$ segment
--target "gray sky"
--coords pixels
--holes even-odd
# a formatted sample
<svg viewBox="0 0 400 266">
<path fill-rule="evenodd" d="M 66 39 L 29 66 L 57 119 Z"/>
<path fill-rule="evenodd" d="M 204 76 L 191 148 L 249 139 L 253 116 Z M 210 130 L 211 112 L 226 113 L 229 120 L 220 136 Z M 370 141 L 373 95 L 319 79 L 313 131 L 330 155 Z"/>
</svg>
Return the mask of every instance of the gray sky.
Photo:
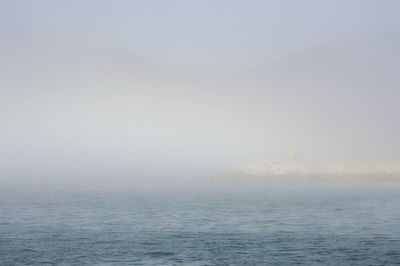
<svg viewBox="0 0 400 266">
<path fill-rule="evenodd" d="M 39 1 L 1 1 L 0 18 L 0 148 L 0 181 L 7 185 L 30 182 L 62 184 L 124 184 L 136 181 L 194 180 L 213 176 L 222 170 L 238 163 L 264 157 L 286 161 L 290 140 L 296 140 L 301 160 L 400 160 L 400 152 L 396 137 L 400 135 L 399 108 L 400 16 L 400 1 L 94 1 Z"/>
</svg>

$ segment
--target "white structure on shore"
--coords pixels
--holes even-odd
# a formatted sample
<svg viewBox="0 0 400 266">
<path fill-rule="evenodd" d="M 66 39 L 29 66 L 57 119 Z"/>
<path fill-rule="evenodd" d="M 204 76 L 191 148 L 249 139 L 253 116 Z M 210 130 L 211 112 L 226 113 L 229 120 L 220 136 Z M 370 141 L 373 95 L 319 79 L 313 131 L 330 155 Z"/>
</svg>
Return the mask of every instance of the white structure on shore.
<svg viewBox="0 0 400 266">
<path fill-rule="evenodd" d="M 290 161 L 277 163 L 262 159 L 250 164 L 243 164 L 229 171 L 225 172 L 222 176 L 231 178 L 262 179 L 280 180 L 284 179 L 289 180 L 316 180 L 314 179 L 324 180 L 396 180 L 400 181 L 400 162 L 302 162 L 294 160 L 296 151 L 296 145 L 293 141 L 290 146 Z"/>
<path fill-rule="evenodd" d="M 261 179 L 324 179 L 328 178 L 349 179 L 396 179 L 400 179 L 400 163 L 394 162 L 291 162 L 273 163 L 263 160 L 262 160 L 252 164 L 244 164 L 223 174 L 227 176 L 242 178 Z"/>
</svg>

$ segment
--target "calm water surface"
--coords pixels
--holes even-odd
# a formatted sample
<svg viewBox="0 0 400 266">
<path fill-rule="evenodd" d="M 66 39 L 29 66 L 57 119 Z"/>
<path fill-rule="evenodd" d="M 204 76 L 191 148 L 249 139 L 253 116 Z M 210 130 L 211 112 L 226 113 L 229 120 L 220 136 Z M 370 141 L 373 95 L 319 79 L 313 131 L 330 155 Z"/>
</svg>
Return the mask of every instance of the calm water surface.
<svg viewBox="0 0 400 266">
<path fill-rule="evenodd" d="M 398 187 L 389 188 L 324 186 L 291 188 L 269 186 L 264 184 L 256 189 L 206 189 L 171 191 L 48 193 L 4 194 L 0 196 L 0 265 L 72 265 L 184 265 L 289 265 L 293 264 L 316 265 L 400 265 L 400 191 Z"/>
</svg>

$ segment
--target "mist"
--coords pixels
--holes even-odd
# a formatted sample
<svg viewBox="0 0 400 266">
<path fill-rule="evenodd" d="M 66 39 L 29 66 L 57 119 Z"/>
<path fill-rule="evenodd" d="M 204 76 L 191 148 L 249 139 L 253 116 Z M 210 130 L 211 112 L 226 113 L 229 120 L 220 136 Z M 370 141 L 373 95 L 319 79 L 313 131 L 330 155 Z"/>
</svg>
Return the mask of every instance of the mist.
<svg viewBox="0 0 400 266">
<path fill-rule="evenodd" d="M 398 103 L 399 95 L 400 30 L 399 3 L 387 0 L 382 4 L 372 1 L 342 1 L 326 4 L 315 1 L 277 3 L 256 1 L 245 7 L 234 1 L 191 3 L 182 1 L 160 2 L 118 2 L 111 11 L 106 1 L 70 1 L 58 4 L 52 1 L 18 2 L 6 1 L 0 13 L 0 125 L 0 181 L 3 188 L 58 187 L 78 188 L 115 187 L 153 187 L 196 185 L 213 180 L 221 172 L 243 162 L 265 157 L 280 160 L 287 160 L 290 141 L 295 140 L 302 158 L 317 161 L 400 161 L 399 145 L 396 141 L 400 131 L 397 115 L 400 111 Z M 333 9 L 337 17 L 321 19 Z M 282 11 L 282 16 L 273 15 L 277 10 Z"/>
</svg>

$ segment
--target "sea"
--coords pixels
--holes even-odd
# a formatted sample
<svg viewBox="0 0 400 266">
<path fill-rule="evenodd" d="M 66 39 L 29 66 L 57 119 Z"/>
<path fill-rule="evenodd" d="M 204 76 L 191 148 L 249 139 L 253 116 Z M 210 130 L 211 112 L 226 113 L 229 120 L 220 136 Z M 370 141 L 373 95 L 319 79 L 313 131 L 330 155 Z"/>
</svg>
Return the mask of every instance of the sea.
<svg viewBox="0 0 400 266">
<path fill-rule="evenodd" d="M 330 184 L 308 185 L 296 184 L 272 184 L 260 182 L 252 185 L 167 189 L 146 189 L 106 190 L 5 192 L 0 195 L 0 265 L 400 265 L 400 186 Z"/>
</svg>

